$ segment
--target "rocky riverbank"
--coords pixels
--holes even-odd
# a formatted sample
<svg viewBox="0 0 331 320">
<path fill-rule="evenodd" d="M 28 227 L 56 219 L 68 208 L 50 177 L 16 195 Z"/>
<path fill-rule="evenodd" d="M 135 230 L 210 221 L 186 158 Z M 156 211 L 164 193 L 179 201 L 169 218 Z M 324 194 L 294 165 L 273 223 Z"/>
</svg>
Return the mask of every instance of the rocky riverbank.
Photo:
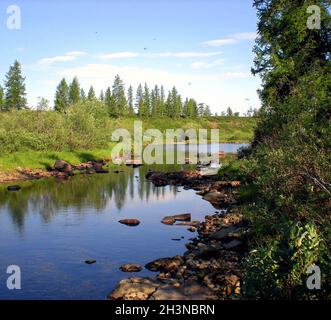
<svg viewBox="0 0 331 320">
<path fill-rule="evenodd" d="M 30 169 L 18 168 L 14 171 L 8 172 L 0 172 L 0 183 L 8 183 L 13 182 L 33 180 L 37 180 L 43 178 L 53 177 L 61 179 L 66 179 L 72 176 L 76 173 L 86 174 L 105 173 L 109 172 L 103 168 L 107 163 L 103 161 L 92 161 L 81 163 L 76 165 L 72 165 L 64 160 L 57 160 L 52 168 L 46 169 Z"/>
<path fill-rule="evenodd" d="M 223 210 L 212 215 L 206 216 L 203 222 L 193 224 L 195 229 L 198 233 L 197 237 L 191 239 L 186 245 L 187 251 L 181 256 L 161 258 L 146 264 L 145 268 L 159 273 L 153 278 L 148 277 L 140 278 L 130 278 L 120 281 L 114 291 L 109 294 L 108 298 L 112 300 L 183 300 L 236 299 L 240 298 L 242 277 L 241 266 L 241 260 L 245 254 L 247 238 L 249 234 L 249 229 L 246 222 L 236 209 L 236 188 L 241 184 L 237 181 L 218 181 L 218 177 L 203 177 L 196 171 L 173 173 L 149 172 L 146 177 L 156 186 L 164 186 L 169 184 L 181 186 L 187 189 L 193 189 L 207 201 L 211 202 L 215 208 Z M 162 221 L 169 221 L 173 223 L 179 218 L 189 218 L 176 215 L 167 217 Z M 186 221 L 188 226 L 190 221 Z"/>
</svg>

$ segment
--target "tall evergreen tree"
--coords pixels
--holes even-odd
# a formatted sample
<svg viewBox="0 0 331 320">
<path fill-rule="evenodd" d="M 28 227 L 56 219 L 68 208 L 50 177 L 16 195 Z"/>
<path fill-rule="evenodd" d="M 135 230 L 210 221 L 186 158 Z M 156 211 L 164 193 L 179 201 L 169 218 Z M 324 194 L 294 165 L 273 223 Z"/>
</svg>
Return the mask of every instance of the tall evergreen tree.
<svg viewBox="0 0 331 320">
<path fill-rule="evenodd" d="M 136 96 L 136 108 L 140 117 L 143 117 L 144 110 L 144 96 L 142 86 L 140 83 L 137 89 Z"/>
<path fill-rule="evenodd" d="M 69 105 L 69 88 L 65 79 L 63 78 L 57 88 L 55 96 L 54 107 L 55 110 L 61 112 L 66 112 L 67 109 Z"/>
<path fill-rule="evenodd" d="M 152 117 L 156 118 L 158 115 L 158 98 L 157 87 L 153 89 L 152 89 L 150 97 L 151 109 L 151 117 Z"/>
<path fill-rule="evenodd" d="M 122 116 L 126 114 L 128 114 L 128 107 L 125 93 L 125 89 L 124 84 L 122 80 L 119 75 L 116 75 L 115 78 L 113 86 L 112 94 L 114 105 L 113 111 L 115 116 Z"/>
<path fill-rule="evenodd" d="M 134 110 L 133 93 L 133 89 L 131 85 L 130 86 L 128 90 L 127 98 L 128 104 L 128 112 L 130 116 L 134 115 Z"/>
<path fill-rule="evenodd" d="M 22 76 L 21 64 L 16 60 L 9 70 L 6 76 L 5 85 L 6 92 L 5 99 L 5 107 L 7 110 L 12 109 L 19 109 L 17 110 L 23 109 L 27 107 L 26 95 L 25 86 L 25 77 Z"/>
<path fill-rule="evenodd" d="M 106 107 L 107 105 L 109 115 L 112 116 L 114 116 L 115 115 L 113 99 L 110 87 L 108 87 L 105 93 L 105 96 L 104 100 Z"/>
<path fill-rule="evenodd" d="M 86 98 L 86 94 L 83 88 L 80 90 L 80 97 L 82 101 L 86 101 L 87 97 Z"/>
<path fill-rule="evenodd" d="M 74 104 L 80 101 L 80 87 L 79 82 L 77 77 L 75 77 L 69 87 L 69 100 L 70 104 Z"/>
<path fill-rule="evenodd" d="M 90 102 L 91 101 L 96 99 L 96 96 L 93 86 L 91 86 L 88 92 L 88 94 L 87 98 Z"/>
<path fill-rule="evenodd" d="M 164 88 L 162 85 L 160 89 L 159 101 L 159 105 L 158 110 L 159 108 L 159 114 L 161 117 L 165 116 L 165 95 Z"/>
<path fill-rule="evenodd" d="M 150 114 L 150 94 L 149 89 L 147 83 L 145 83 L 143 97 L 143 108 L 141 114 L 144 117 L 148 117 Z"/>
<path fill-rule="evenodd" d="M 104 92 L 102 89 L 99 96 L 99 100 L 102 102 L 104 102 Z"/>
</svg>

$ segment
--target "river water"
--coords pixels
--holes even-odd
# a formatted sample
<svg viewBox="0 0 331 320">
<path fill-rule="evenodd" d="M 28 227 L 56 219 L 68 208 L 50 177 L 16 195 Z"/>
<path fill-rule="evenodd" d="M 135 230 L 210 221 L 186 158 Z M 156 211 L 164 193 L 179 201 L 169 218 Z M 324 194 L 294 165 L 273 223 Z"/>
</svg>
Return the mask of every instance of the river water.
<svg viewBox="0 0 331 320">
<path fill-rule="evenodd" d="M 157 188 L 144 178 L 148 168 L 143 166 L 135 169 L 123 168 L 124 172 L 92 175 L 78 175 L 66 181 L 51 179 L 20 183 L 22 189 L 17 192 L 8 192 L 4 186 L 0 186 L 0 299 L 104 299 L 120 279 L 132 276 L 148 276 L 154 274 L 146 269 L 138 273 L 124 273 L 118 269 L 123 263 L 139 263 L 143 265 L 157 258 L 182 254 L 185 250 L 185 243 L 194 235 L 182 226 L 167 226 L 160 222 L 164 216 L 183 213 L 192 213 L 192 220 L 202 220 L 206 214 L 213 214 L 215 210 L 210 203 L 205 201 L 192 190 L 184 190 L 180 187 L 169 186 Z M 9 276 L 6 272 L 8 265 L 18 265 L 21 270 L 21 290 L 8 290 L 6 283 Z M 122 218 L 135 218 L 141 221 L 138 227 L 130 227 L 117 222 Z M 220 149 L 229 152 L 234 152 L 241 145 L 227 144 Z M 97 263 L 90 265 L 84 263 L 88 259 L 95 259 Z M 165 167 L 164 170 L 171 170 L 174 168 Z"/>
</svg>

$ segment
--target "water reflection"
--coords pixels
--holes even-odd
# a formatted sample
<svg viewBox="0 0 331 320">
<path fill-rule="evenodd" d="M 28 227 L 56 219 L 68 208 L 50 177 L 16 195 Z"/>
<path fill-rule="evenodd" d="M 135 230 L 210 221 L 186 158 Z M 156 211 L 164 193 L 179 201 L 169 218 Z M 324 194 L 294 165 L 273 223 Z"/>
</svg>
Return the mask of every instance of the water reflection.
<svg viewBox="0 0 331 320">
<path fill-rule="evenodd" d="M 79 214 L 86 212 L 86 208 L 92 208 L 98 212 L 106 208 L 108 203 L 111 202 L 115 204 L 116 208 L 119 212 L 127 201 L 134 201 L 138 206 L 141 201 L 148 202 L 152 194 L 154 201 L 164 197 L 169 191 L 175 195 L 177 194 L 177 188 L 173 186 L 166 188 L 158 188 L 144 179 L 148 169 L 145 165 L 134 170 L 121 165 L 119 174 L 112 172 L 108 174 L 98 175 L 82 175 L 76 176 L 68 180 L 59 181 L 55 179 L 44 179 L 39 181 L 29 182 L 25 182 L 21 184 L 22 188 L 19 192 L 8 192 L 4 186 L 1 187 L 0 194 L 0 212 L 7 211 L 11 216 L 14 224 L 21 230 L 24 226 L 25 215 L 29 212 L 33 212 L 40 215 L 45 223 L 50 222 L 53 216 L 62 210 L 67 209 L 75 209 L 74 211 Z M 179 170 L 179 166 L 172 166 L 172 170 Z M 165 169 L 164 167 L 159 166 L 155 166 L 154 169 Z"/>
</svg>

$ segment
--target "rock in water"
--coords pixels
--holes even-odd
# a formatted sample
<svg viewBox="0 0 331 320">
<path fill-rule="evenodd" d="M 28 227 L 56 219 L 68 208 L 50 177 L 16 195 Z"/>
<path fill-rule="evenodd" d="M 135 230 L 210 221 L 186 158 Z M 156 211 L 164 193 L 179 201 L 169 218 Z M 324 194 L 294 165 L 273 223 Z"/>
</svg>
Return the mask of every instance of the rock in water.
<svg viewBox="0 0 331 320">
<path fill-rule="evenodd" d="M 120 267 L 120 269 L 124 272 L 140 272 L 142 270 L 142 266 L 138 264 L 133 264 L 127 263 L 129 264 L 125 264 Z"/>
<path fill-rule="evenodd" d="M 90 259 L 91 260 L 86 260 L 85 263 L 88 264 L 92 264 L 96 263 L 96 260 Z"/>
<path fill-rule="evenodd" d="M 145 265 L 146 269 L 150 270 L 151 271 L 170 271 L 178 269 L 178 268 L 183 262 L 183 261 L 182 257 L 178 256 L 176 256 L 172 258 L 163 258 L 157 259 Z"/>
<path fill-rule="evenodd" d="M 18 191 L 22 188 L 21 187 L 17 185 L 12 185 L 14 186 L 8 186 L 7 189 L 9 191 Z"/>
<path fill-rule="evenodd" d="M 190 221 L 191 219 L 191 215 L 190 213 L 186 213 L 184 214 L 180 214 L 171 216 L 167 216 L 163 218 L 161 222 L 164 224 L 171 225 L 172 225 L 177 221 Z"/>
<path fill-rule="evenodd" d="M 130 226 L 138 226 L 140 223 L 141 222 L 137 219 L 123 219 L 119 221 L 119 223 L 124 224 Z"/>
</svg>

